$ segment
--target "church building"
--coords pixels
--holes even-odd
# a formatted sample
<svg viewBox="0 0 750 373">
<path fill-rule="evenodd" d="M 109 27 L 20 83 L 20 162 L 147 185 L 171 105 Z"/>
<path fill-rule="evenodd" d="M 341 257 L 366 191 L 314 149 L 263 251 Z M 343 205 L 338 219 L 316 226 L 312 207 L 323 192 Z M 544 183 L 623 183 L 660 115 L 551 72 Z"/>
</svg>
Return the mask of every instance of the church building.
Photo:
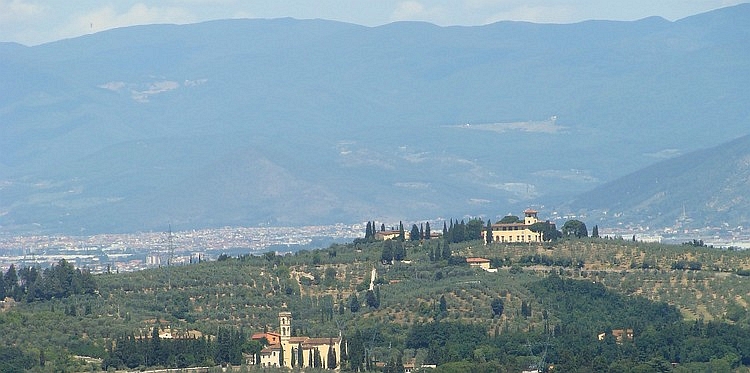
<svg viewBox="0 0 750 373">
<path fill-rule="evenodd" d="M 336 369 L 340 368 L 341 336 L 333 338 L 314 338 L 303 336 L 291 336 L 292 313 L 287 311 L 283 311 L 278 314 L 279 322 L 279 339 L 277 343 L 273 343 L 264 348 L 260 354 L 260 365 L 266 367 L 317 367 L 325 369 Z"/>
</svg>

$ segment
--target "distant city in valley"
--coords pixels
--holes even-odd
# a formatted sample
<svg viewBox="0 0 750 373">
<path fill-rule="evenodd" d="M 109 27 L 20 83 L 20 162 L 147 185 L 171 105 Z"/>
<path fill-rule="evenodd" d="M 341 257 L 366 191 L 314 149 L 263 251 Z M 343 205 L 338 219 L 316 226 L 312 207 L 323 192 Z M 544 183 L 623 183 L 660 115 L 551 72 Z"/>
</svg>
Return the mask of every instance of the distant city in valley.
<svg viewBox="0 0 750 373">
<path fill-rule="evenodd" d="M 231 256 L 246 255 L 258 255 L 271 251 L 282 254 L 303 250 L 324 249 L 335 243 L 347 243 L 365 235 L 365 223 L 290 227 L 229 227 L 169 232 L 144 232 L 125 234 L 100 234 L 87 236 L 51 235 L 0 235 L 0 269 L 6 271 L 11 264 L 17 267 L 32 266 L 47 267 L 64 259 L 79 267 L 88 269 L 94 273 L 135 271 L 169 265 L 181 265 L 216 259 L 223 254 Z M 657 228 L 635 224 L 612 227 L 597 226 L 601 237 L 659 243 L 679 244 L 693 241 L 718 248 L 750 249 L 750 233 L 743 226 L 731 227 L 726 226 L 689 228 L 690 219 L 684 216 L 669 227 Z M 543 220 L 552 220 L 560 228 L 567 219 L 581 219 L 587 224 L 589 232 L 596 224 L 576 216 L 561 216 L 554 212 L 549 216 L 539 216 Z M 444 220 L 432 220 L 433 232 L 441 232 Z M 403 222 L 407 228 L 425 222 Z M 390 228 L 394 227 L 394 223 L 382 223 Z"/>
<path fill-rule="evenodd" d="M 327 247 L 336 242 L 349 242 L 363 235 L 364 224 L 332 225 L 293 227 L 232 227 L 170 232 L 150 232 L 127 234 L 103 234 L 88 236 L 44 235 L 12 236 L 0 236 L 0 267 L 4 272 L 12 264 L 16 266 L 34 266 L 47 267 L 64 259 L 78 267 L 90 269 L 93 273 L 134 271 L 169 265 L 181 265 L 206 260 L 214 260 L 222 254 L 231 255 L 258 254 L 269 251 L 286 252 Z"/>
</svg>

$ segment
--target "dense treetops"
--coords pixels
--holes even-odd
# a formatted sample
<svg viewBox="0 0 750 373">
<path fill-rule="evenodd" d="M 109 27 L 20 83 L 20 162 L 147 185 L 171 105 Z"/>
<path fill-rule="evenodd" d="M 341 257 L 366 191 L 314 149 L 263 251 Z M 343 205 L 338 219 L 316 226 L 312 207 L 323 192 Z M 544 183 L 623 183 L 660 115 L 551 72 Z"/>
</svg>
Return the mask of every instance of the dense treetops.
<svg viewBox="0 0 750 373">
<path fill-rule="evenodd" d="M 17 301 L 25 300 L 29 302 L 56 298 L 61 299 L 72 295 L 91 294 L 97 292 L 97 285 L 93 275 L 89 271 L 78 269 L 62 258 L 58 263 L 46 269 L 42 270 L 36 267 L 25 267 L 17 270 L 13 264 L 0 278 L 0 300 L 8 296 Z"/>
</svg>

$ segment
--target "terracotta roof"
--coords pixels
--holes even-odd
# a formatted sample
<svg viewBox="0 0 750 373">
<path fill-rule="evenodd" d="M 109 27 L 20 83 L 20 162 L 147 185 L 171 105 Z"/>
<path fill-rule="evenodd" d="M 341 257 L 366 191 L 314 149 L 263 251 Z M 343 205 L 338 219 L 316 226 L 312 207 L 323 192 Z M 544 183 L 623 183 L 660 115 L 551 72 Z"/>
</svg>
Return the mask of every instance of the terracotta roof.
<svg viewBox="0 0 750 373">
<path fill-rule="evenodd" d="M 263 338 L 269 339 L 269 343 L 270 342 L 270 338 L 268 337 L 273 337 L 280 338 L 280 334 L 271 332 L 261 333 L 263 332 L 257 332 L 259 333 L 254 333 L 251 337 L 252 340 L 259 340 Z"/>
<path fill-rule="evenodd" d="M 281 349 L 281 345 L 279 344 L 273 344 L 275 345 L 270 345 L 266 347 L 261 350 L 261 354 L 269 354 L 273 352 L 274 351 L 278 351 Z"/>
<path fill-rule="evenodd" d="M 471 258 L 466 258 L 466 262 L 469 263 L 483 263 L 490 262 L 490 260 L 488 259 L 476 257 L 469 257 Z"/>
<path fill-rule="evenodd" d="M 310 346 L 328 345 L 331 343 L 336 343 L 339 341 L 339 337 L 335 337 L 337 338 L 308 338 L 303 344 Z"/>
</svg>

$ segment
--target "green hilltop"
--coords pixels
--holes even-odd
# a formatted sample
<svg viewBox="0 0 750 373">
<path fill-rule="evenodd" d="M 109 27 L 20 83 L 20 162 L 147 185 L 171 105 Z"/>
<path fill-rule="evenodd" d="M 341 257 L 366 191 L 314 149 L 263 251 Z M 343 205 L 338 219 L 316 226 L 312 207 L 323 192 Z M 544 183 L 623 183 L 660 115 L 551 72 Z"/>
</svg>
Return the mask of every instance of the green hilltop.
<svg viewBox="0 0 750 373">
<path fill-rule="evenodd" d="M 750 316 L 747 312 L 750 295 L 746 282 L 750 273 L 750 253 L 706 247 L 697 242 L 684 245 L 647 244 L 618 239 L 580 238 L 537 244 L 485 244 L 480 240 L 447 244 L 439 239 L 416 241 L 376 241 L 359 239 L 355 243 L 280 255 L 271 252 L 258 256 L 222 257 L 214 261 L 125 273 L 94 274 L 96 290 L 43 299 L 30 298 L 28 289 L 16 294 L 16 302 L 7 301 L 0 315 L 2 371 L 80 371 L 161 367 L 212 366 L 227 363 L 252 371 L 247 362 L 262 346 L 249 338 L 254 332 L 278 331 L 278 313 L 283 310 L 293 313 L 292 334 L 329 338 L 343 336 L 348 349 L 337 365 L 345 371 L 376 369 L 392 372 L 409 363 L 437 365 L 436 371 L 508 371 L 555 366 L 555 371 L 686 371 L 727 368 L 745 370 L 750 364 Z M 488 258 L 496 273 L 468 266 L 466 257 Z M 406 254 L 399 262 L 384 261 L 383 252 Z M 150 355 L 154 340 L 161 342 L 162 360 Z M 169 332 L 175 339 L 152 337 Z M 65 261 L 52 269 L 69 268 Z M 125 348 L 132 348 L 127 356 L 122 355 Z M 192 343 L 189 351 L 178 350 Z"/>
</svg>

